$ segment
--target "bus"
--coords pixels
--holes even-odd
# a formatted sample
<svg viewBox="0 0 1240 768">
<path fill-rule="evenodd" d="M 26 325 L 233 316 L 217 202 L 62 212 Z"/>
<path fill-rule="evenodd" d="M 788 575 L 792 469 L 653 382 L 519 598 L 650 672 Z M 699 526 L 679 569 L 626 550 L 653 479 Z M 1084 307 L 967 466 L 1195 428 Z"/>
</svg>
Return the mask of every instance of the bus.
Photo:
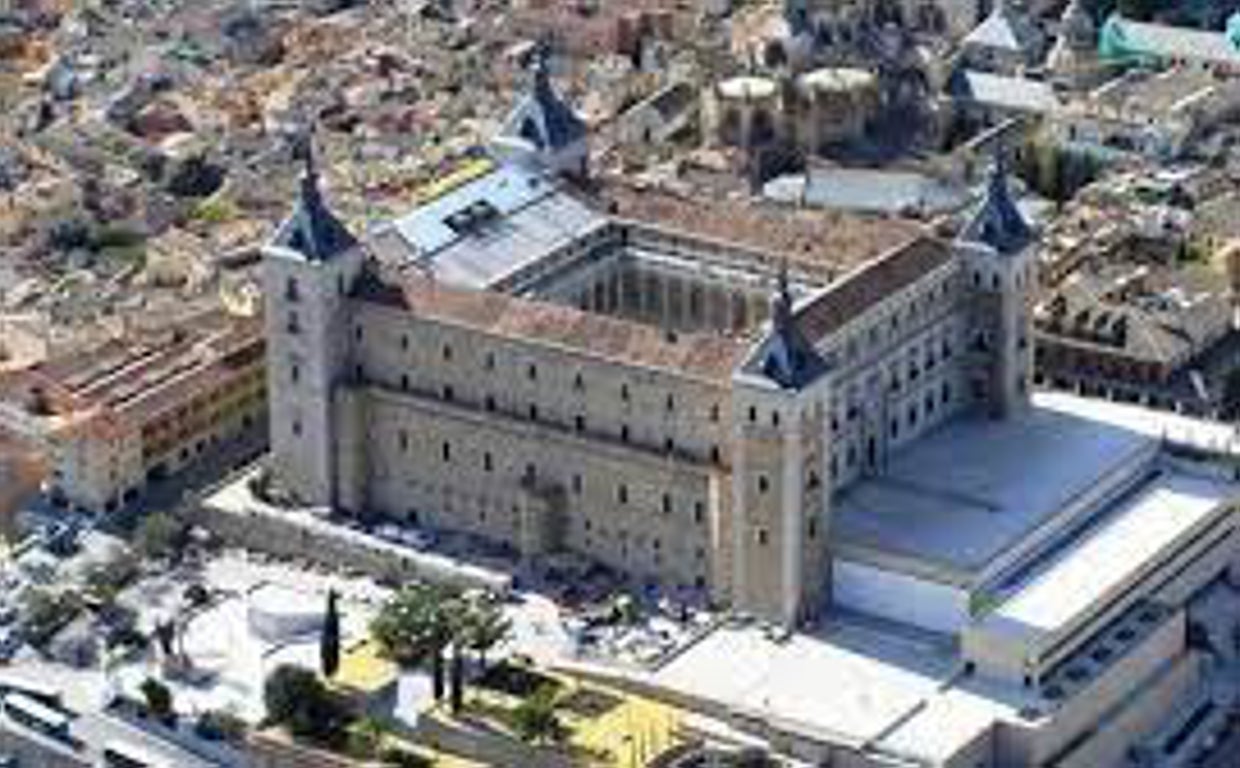
<svg viewBox="0 0 1240 768">
<path fill-rule="evenodd" d="M 61 695 L 59 689 L 49 684 L 22 677 L 16 677 L 0 672 L 0 696 L 12 693 L 19 693 L 37 701 L 48 707 L 56 708 L 61 705 Z"/>
<path fill-rule="evenodd" d="M 3 696 L 3 711 L 10 720 L 32 730 L 62 741 L 70 741 L 70 720 L 66 714 L 50 707 L 22 693 L 8 693 Z"/>
<path fill-rule="evenodd" d="M 105 745 L 102 756 L 101 768 L 166 768 L 167 764 L 162 760 L 157 758 L 146 750 L 130 743 L 121 741 L 112 741 Z"/>
</svg>

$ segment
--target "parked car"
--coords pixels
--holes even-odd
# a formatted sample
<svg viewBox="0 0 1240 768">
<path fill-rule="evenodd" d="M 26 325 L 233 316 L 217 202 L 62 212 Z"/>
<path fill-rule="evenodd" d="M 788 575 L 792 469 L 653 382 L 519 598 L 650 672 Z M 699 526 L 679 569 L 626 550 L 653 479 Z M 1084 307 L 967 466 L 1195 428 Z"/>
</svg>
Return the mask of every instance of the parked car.
<svg viewBox="0 0 1240 768">
<path fill-rule="evenodd" d="M 23 643 L 21 634 L 17 628 L 13 627 L 7 627 L 0 630 L 0 662 L 7 662 L 12 659 Z"/>
</svg>

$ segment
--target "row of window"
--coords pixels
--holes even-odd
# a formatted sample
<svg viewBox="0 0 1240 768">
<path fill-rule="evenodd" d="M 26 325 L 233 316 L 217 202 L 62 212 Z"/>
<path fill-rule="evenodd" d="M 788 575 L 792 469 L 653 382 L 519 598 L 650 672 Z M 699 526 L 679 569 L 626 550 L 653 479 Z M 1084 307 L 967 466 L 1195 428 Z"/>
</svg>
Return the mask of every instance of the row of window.
<svg viewBox="0 0 1240 768">
<path fill-rule="evenodd" d="M 491 473 L 495 471 L 495 458 L 491 451 L 483 451 L 481 458 L 481 467 L 484 473 Z M 451 441 L 441 441 L 440 456 L 443 463 L 451 463 L 454 459 L 453 445 Z M 618 504 L 622 506 L 628 504 L 630 498 L 628 485 L 621 483 L 616 486 L 615 497 Z M 705 502 L 696 499 L 692 504 L 694 522 L 704 523 L 705 515 Z M 570 482 L 571 491 L 576 495 L 581 495 L 584 491 L 584 477 L 580 474 L 572 474 Z M 661 496 L 661 512 L 669 515 L 674 513 L 673 495 L 665 492 Z M 408 451 L 413 444 L 407 431 L 399 430 L 397 439 L 398 445 L 402 451 Z M 537 480 L 538 470 L 535 463 L 526 463 L 522 476 L 525 480 Z"/>
<path fill-rule="evenodd" d="M 935 285 L 902 306 L 894 308 L 885 321 L 877 320 L 866 329 L 850 335 L 843 345 L 845 363 L 856 362 L 860 357 L 863 349 L 861 340 L 863 336 L 868 340 L 867 345 L 871 348 L 880 344 L 884 338 L 884 324 L 888 330 L 887 337 L 898 340 L 902 327 L 915 323 L 934 309 L 935 305 L 949 299 L 951 295 L 951 277 L 945 277 Z"/>
</svg>

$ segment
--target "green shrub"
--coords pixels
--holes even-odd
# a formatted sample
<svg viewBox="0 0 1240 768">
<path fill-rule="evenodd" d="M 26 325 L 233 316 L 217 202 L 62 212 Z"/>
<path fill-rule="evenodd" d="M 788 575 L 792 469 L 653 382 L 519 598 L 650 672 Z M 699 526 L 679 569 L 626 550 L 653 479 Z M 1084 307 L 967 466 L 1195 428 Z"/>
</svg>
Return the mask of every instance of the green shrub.
<svg viewBox="0 0 1240 768">
<path fill-rule="evenodd" d="M 232 743 L 239 743 L 244 740 L 248 727 L 245 721 L 233 713 L 223 710 L 210 710 L 201 714 L 195 724 L 195 733 L 202 738 L 214 741 L 226 741 Z"/>
<path fill-rule="evenodd" d="M 143 683 L 140 690 L 145 700 L 147 711 L 153 716 L 162 720 L 170 720 L 173 716 L 173 698 L 171 690 L 162 682 L 149 676 Z"/>
</svg>

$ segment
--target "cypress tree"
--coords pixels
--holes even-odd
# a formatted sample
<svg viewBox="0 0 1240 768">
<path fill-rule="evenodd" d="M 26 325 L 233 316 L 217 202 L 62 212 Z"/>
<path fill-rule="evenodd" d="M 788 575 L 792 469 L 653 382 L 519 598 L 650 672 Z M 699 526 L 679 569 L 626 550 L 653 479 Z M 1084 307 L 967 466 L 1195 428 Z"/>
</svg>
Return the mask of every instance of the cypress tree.
<svg viewBox="0 0 1240 768">
<path fill-rule="evenodd" d="M 320 652 L 321 672 L 325 678 L 331 679 L 338 670 L 340 661 L 340 619 L 337 604 L 338 596 L 334 589 L 329 591 L 327 599 L 327 608 L 321 633 L 320 642 Z"/>
</svg>

